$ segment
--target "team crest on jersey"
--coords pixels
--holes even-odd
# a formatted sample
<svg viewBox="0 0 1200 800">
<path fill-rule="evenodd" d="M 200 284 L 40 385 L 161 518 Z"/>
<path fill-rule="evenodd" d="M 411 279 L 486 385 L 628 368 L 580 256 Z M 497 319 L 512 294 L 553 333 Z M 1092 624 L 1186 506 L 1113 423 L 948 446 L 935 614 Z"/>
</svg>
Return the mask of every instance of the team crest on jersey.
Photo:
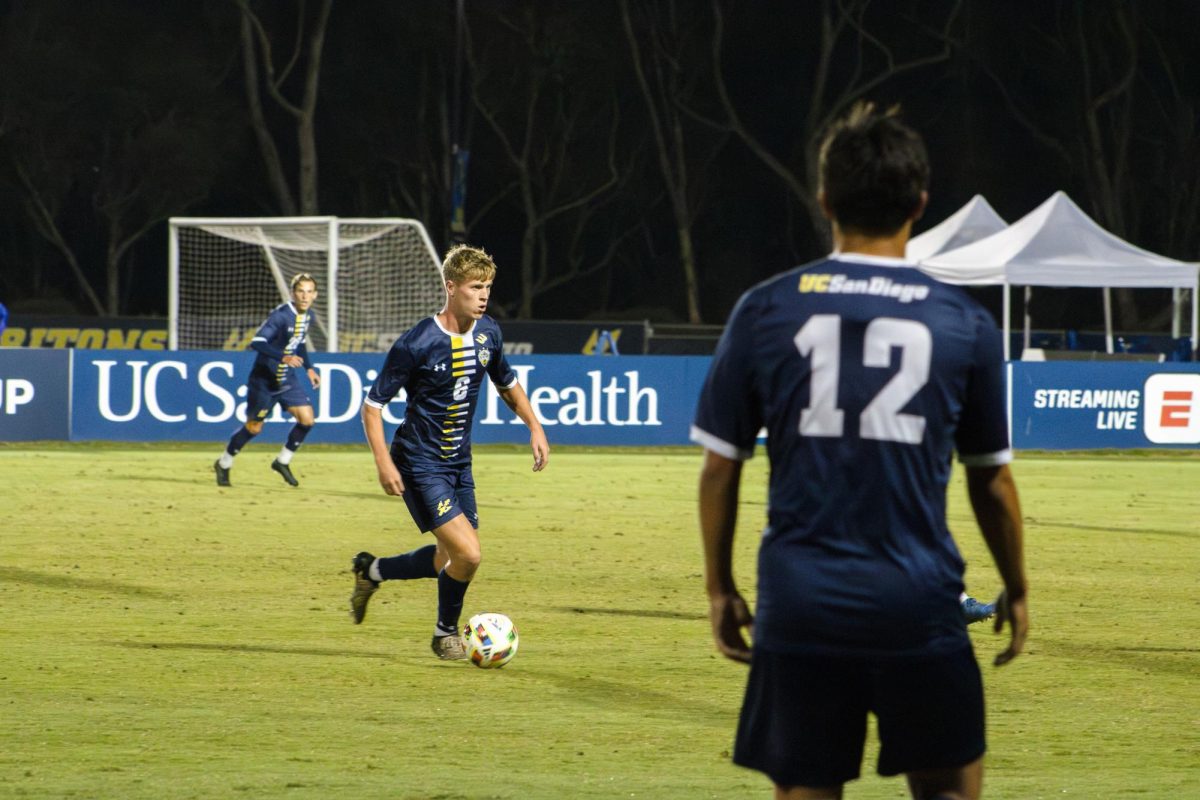
<svg viewBox="0 0 1200 800">
<path fill-rule="evenodd" d="M 447 498 L 439 501 L 437 505 L 437 515 L 441 516 L 447 513 L 451 507 L 451 500 Z"/>
<path fill-rule="evenodd" d="M 477 357 L 481 366 L 486 367 L 490 360 L 490 350 L 486 348 L 481 348 L 478 350 Z"/>
</svg>

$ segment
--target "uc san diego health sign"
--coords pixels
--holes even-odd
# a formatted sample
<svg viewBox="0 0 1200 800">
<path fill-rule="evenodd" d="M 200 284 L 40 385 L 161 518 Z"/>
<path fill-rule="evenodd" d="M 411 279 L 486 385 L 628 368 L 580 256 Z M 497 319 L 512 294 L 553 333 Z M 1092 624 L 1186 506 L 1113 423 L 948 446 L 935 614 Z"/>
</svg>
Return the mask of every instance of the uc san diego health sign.
<svg viewBox="0 0 1200 800">
<path fill-rule="evenodd" d="M 86 440 L 158 441 L 223 441 L 245 416 L 245 381 L 254 354 L 211 351 L 180 351 L 160 354 L 143 351 L 73 351 L 71 439 Z M 686 444 L 688 429 L 709 360 L 705 357 L 652 356 L 600 357 L 544 355 L 509 358 L 552 442 L 564 444 Z M 382 354 L 315 354 L 314 361 L 322 382 L 319 390 L 311 391 L 318 423 L 312 442 L 363 442 L 360 407 L 382 364 Z M 528 432 L 486 380 L 473 431 L 474 442 L 528 442 Z M 281 438 L 291 424 L 278 407 L 264 429 L 268 437 L 273 427 Z M 384 410 L 385 422 L 394 425 L 404 416 L 403 393 Z"/>
</svg>

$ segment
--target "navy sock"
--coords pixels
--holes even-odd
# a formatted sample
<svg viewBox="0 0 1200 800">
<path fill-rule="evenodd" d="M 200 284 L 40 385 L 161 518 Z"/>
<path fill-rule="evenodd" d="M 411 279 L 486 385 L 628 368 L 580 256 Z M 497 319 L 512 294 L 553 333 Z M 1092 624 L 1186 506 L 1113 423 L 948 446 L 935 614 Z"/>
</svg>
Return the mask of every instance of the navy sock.
<svg viewBox="0 0 1200 800">
<path fill-rule="evenodd" d="M 402 555 L 377 559 L 379 572 L 383 580 L 405 580 L 423 578 L 438 578 L 438 573 L 434 566 L 434 555 L 436 551 L 436 545 L 431 544 Z"/>
<path fill-rule="evenodd" d="M 226 450 L 230 455 L 235 455 L 256 435 L 243 426 L 233 434 L 229 441 Z"/>
<path fill-rule="evenodd" d="M 313 426 L 296 423 L 289 433 L 286 443 L 286 448 L 294 452 L 299 448 Z"/>
<path fill-rule="evenodd" d="M 464 599 L 469 583 L 459 581 L 450 576 L 443 567 L 438 576 L 438 619 L 437 626 L 440 634 L 450 634 L 456 632 L 463 607 Z"/>
</svg>

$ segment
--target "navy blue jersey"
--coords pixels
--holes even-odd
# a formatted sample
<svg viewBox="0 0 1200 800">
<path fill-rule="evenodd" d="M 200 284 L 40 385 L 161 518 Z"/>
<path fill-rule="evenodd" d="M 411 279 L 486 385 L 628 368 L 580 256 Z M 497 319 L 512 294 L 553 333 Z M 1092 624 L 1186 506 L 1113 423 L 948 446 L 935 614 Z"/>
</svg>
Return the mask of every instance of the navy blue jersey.
<svg viewBox="0 0 1200 800">
<path fill-rule="evenodd" d="M 403 389 L 408 396 L 405 417 L 393 436 L 393 453 L 398 447 L 408 467 L 435 465 L 459 466 L 470 463 L 470 432 L 479 393 L 485 372 L 497 387 L 507 389 L 517 384 L 517 377 L 504 356 L 501 331 L 494 319 L 484 314 L 466 333 L 456 334 L 446 331 L 434 316 L 419 322 L 397 339 L 388 353 L 382 370 L 367 395 L 365 403 L 381 409 Z"/>
<path fill-rule="evenodd" d="M 315 319 L 311 308 L 303 312 L 298 312 L 292 303 L 288 302 L 280 305 L 273 310 L 251 340 L 251 347 L 258 352 L 251 373 L 252 378 L 267 382 L 271 386 L 278 387 L 289 381 L 291 374 L 290 369 L 282 360 L 285 356 L 297 355 L 304 360 L 305 367 L 311 368 L 306 345 L 307 334 Z"/>
<path fill-rule="evenodd" d="M 739 301 L 722 336 L 699 401 L 691 438 L 717 454 L 739 461 L 751 457 L 758 432 L 765 426 L 770 464 L 768 523 L 760 549 L 754 646 L 775 651 L 907 655 L 959 647 L 967 638 L 958 603 L 964 565 L 945 521 L 945 496 L 954 450 L 965 465 L 1000 465 L 1010 460 L 1003 375 L 1002 338 L 987 312 L 962 290 L 936 281 L 900 260 L 841 254 L 776 276 L 748 291 Z"/>
</svg>

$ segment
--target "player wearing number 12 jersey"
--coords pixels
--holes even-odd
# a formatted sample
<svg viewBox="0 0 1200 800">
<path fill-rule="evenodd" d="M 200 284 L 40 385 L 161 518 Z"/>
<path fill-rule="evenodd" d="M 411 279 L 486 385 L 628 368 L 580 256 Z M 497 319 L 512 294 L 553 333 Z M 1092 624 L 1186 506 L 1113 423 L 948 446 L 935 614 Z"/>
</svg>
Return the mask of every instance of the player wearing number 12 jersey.
<svg viewBox="0 0 1200 800">
<path fill-rule="evenodd" d="M 432 648 L 437 657 L 451 661 L 466 658 L 458 627 L 465 595 L 481 559 L 470 441 L 472 418 L 485 376 L 493 382 L 504 401 L 529 428 L 534 471 L 541 471 L 548 463 L 549 447 L 543 429 L 504 354 L 500 327 L 485 311 L 496 270 L 493 260 L 481 249 L 461 245 L 451 249 L 442 263 L 447 299 L 441 312 L 416 324 L 393 344 L 362 408 L 364 430 L 375 459 L 380 484 L 388 495 L 402 495 L 418 530 L 433 533 L 436 543 L 394 557 L 379 558 L 362 551 L 351 561 L 356 583 L 350 601 L 353 622 L 362 623 L 369 599 L 384 580 L 437 579 L 438 606 Z M 408 404 L 389 448 L 383 431 L 382 409 L 403 390 Z"/>
<path fill-rule="evenodd" d="M 711 618 L 718 647 L 729 657 L 752 663 L 733 760 L 769 774 L 781 798 L 841 797 L 841 784 L 858 777 L 868 711 L 879 718 L 881 775 L 907 774 L 914 797 L 976 797 L 980 790 L 984 747 L 982 683 L 959 605 L 964 565 L 946 522 L 945 498 L 954 451 L 965 468 L 974 511 L 1006 585 L 997 625 L 1013 620 L 1013 640 L 998 663 L 1012 659 L 1022 646 L 1026 622 L 1019 508 L 1010 474 L 1000 332 L 985 310 L 960 289 L 937 282 L 901 259 L 911 226 L 925 206 L 928 168 L 921 139 L 894 116 L 864 104 L 835 126 L 822 147 L 820 198 L 833 227 L 834 255 L 764 281 L 741 297 L 729 320 L 702 391 L 691 436 L 707 450 L 699 492 Z M 753 620 L 733 581 L 731 555 L 740 470 L 765 426 L 770 464 L 768 519 L 759 549 L 757 604 Z M 753 621 L 752 651 L 739 630 Z"/>
</svg>

